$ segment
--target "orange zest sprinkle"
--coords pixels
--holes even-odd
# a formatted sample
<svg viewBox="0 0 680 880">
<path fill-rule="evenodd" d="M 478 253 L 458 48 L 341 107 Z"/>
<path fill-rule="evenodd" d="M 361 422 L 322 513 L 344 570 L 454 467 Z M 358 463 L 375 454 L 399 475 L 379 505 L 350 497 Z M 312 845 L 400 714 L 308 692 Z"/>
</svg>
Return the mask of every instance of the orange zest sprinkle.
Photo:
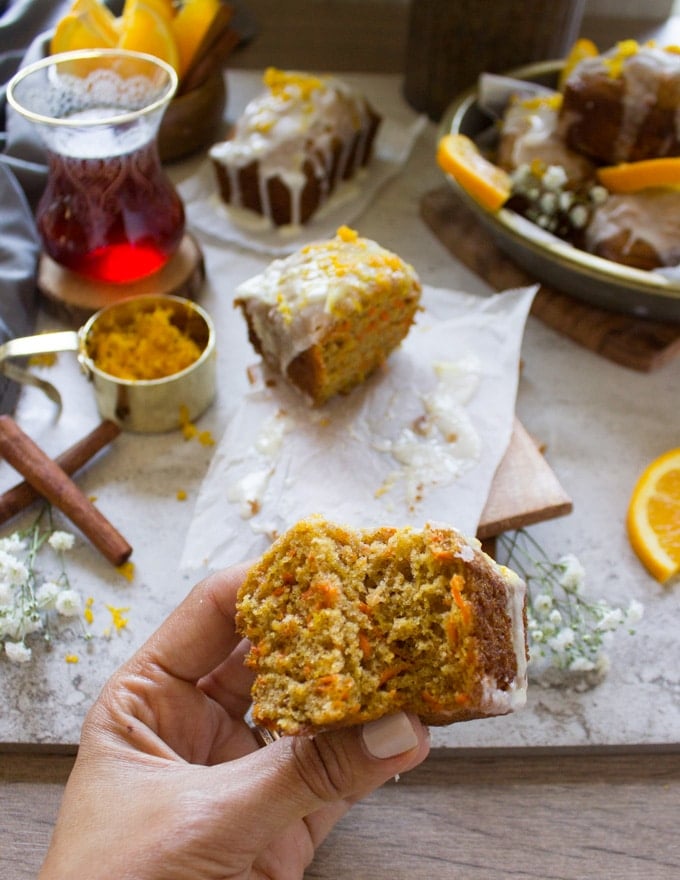
<svg viewBox="0 0 680 880">
<path fill-rule="evenodd" d="M 107 604 L 106 607 L 112 615 L 112 623 L 116 630 L 119 631 L 127 627 L 129 620 L 123 615 L 131 609 L 128 607 L 117 607 Z"/>
<path fill-rule="evenodd" d="M 135 568 L 134 567 L 134 562 L 128 561 L 121 565 L 116 568 L 119 574 L 120 574 L 127 580 L 131 582 L 133 580 Z"/>
</svg>

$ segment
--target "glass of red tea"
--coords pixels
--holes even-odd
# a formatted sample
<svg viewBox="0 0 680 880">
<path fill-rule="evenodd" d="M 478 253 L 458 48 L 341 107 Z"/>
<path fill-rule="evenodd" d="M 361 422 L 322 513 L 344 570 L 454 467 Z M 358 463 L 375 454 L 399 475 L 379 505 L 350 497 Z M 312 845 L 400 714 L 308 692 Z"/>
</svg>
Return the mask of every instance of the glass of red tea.
<svg viewBox="0 0 680 880">
<path fill-rule="evenodd" d="M 98 281 L 123 284 L 151 275 L 162 268 L 178 248 L 184 232 L 185 218 L 182 201 L 160 163 L 156 140 L 162 116 L 177 89 L 177 75 L 172 67 L 156 57 L 126 50 L 102 49 L 70 52 L 49 56 L 19 71 L 8 84 L 7 103 L 36 127 L 47 151 L 48 171 L 46 187 L 36 210 L 36 221 L 45 252 L 61 266 Z"/>
</svg>

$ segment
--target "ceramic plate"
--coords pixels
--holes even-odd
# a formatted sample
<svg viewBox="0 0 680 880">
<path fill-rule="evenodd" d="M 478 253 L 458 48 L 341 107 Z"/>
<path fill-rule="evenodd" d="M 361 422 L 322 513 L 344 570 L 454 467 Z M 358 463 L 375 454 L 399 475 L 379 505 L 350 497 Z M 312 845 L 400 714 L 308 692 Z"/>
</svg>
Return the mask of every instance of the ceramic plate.
<svg viewBox="0 0 680 880">
<path fill-rule="evenodd" d="M 499 248 L 534 277 L 550 286 L 596 306 L 649 318 L 680 321 L 680 281 L 668 279 L 659 273 L 635 269 L 586 253 L 547 233 L 515 212 L 504 208 L 493 214 L 482 208 L 448 173 L 447 179 L 460 198 L 474 213 L 479 221 L 491 234 Z M 475 140 L 492 126 L 493 120 L 479 108 L 476 87 L 457 98 L 443 116 L 442 133 L 462 133 Z M 521 68 L 507 75 L 554 88 L 562 62 L 550 61 Z"/>
</svg>

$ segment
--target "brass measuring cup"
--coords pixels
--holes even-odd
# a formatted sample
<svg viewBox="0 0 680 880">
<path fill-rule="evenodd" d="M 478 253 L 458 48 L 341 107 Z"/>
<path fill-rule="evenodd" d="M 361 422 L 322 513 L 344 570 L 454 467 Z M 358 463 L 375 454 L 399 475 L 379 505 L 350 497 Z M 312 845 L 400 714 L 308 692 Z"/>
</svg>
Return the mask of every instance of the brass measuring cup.
<svg viewBox="0 0 680 880">
<path fill-rule="evenodd" d="M 49 332 L 10 340 L 0 346 L 0 371 L 13 380 L 38 387 L 61 408 L 61 394 L 51 383 L 13 362 L 15 358 L 64 351 L 75 351 L 83 372 L 92 383 L 98 411 L 102 418 L 111 420 L 127 431 L 143 433 L 160 433 L 178 428 L 187 420 L 192 421 L 202 414 L 213 401 L 216 391 L 216 345 L 214 324 L 206 311 L 190 300 L 168 295 L 144 295 L 122 301 L 99 310 L 78 330 Z M 154 380 L 128 380 L 111 375 L 98 367 L 90 355 L 88 340 L 98 321 L 114 319 L 123 323 L 130 320 L 140 310 L 150 312 L 160 306 L 171 309 L 171 322 L 196 343 L 201 351 L 199 358 L 183 370 Z"/>
</svg>

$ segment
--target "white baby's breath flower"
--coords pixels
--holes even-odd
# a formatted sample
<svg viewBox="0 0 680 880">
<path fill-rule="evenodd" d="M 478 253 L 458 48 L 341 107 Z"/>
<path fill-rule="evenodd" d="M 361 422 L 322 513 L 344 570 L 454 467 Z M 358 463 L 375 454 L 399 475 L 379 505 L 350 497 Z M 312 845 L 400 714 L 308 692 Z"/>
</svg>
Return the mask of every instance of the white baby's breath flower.
<svg viewBox="0 0 680 880">
<path fill-rule="evenodd" d="M 583 591 L 585 579 L 585 572 L 582 565 L 576 556 L 569 554 L 559 558 L 557 565 L 562 571 L 559 577 L 559 583 L 566 592 L 573 592 L 579 594 Z"/>
<path fill-rule="evenodd" d="M 42 631 L 44 627 L 42 618 L 36 608 L 28 613 L 23 614 L 18 621 L 16 629 L 16 637 L 23 639 L 28 635 L 33 633 Z"/>
<path fill-rule="evenodd" d="M 35 597 L 36 602 L 39 608 L 45 610 L 55 608 L 57 598 L 62 589 L 58 584 L 53 581 L 45 581 L 36 592 Z"/>
<path fill-rule="evenodd" d="M 26 540 L 17 533 L 15 532 L 8 536 L 0 539 L 0 550 L 10 554 L 15 554 L 22 552 L 26 547 Z"/>
<path fill-rule="evenodd" d="M 5 656 L 12 662 L 28 662 L 32 655 L 27 638 L 40 632 L 44 641 L 49 642 L 54 635 L 49 626 L 50 617 L 57 613 L 75 619 L 83 610 L 83 603 L 79 593 L 71 589 L 62 554 L 74 547 L 74 536 L 69 532 L 53 529 L 51 509 L 48 505 L 41 510 L 29 528 L 0 539 L 0 658 Z M 39 554 L 46 543 L 60 556 L 60 570 L 55 577 L 43 577 L 39 572 Z M 85 615 L 91 623 L 92 613 L 89 606 L 93 600 L 89 600 Z M 86 639 L 91 638 L 81 620 L 81 634 Z M 51 563 L 54 564 L 54 556 L 49 556 Z"/>
<path fill-rule="evenodd" d="M 571 647 L 574 643 L 575 639 L 575 635 L 574 630 L 570 627 L 564 627 L 558 631 L 557 635 L 552 638 L 549 643 L 551 648 L 556 651 L 560 652 L 567 648 Z"/>
<path fill-rule="evenodd" d="M 625 618 L 624 612 L 619 608 L 618 608 L 604 610 L 601 618 L 596 625 L 597 629 L 603 632 L 609 632 L 616 629 L 624 622 Z"/>
<path fill-rule="evenodd" d="M 5 551 L 0 550 L 0 575 L 5 581 L 14 586 L 19 586 L 23 584 L 27 581 L 29 572 L 24 563 L 15 556 Z"/>
<path fill-rule="evenodd" d="M 12 603 L 14 596 L 14 590 L 11 584 L 1 580 L 0 585 L 0 606 L 7 606 Z"/>
<path fill-rule="evenodd" d="M 545 593 L 541 593 L 533 599 L 532 604 L 534 611 L 538 614 L 547 614 L 553 607 L 553 600 L 551 596 Z"/>
<path fill-rule="evenodd" d="M 552 190 L 559 190 L 567 183 L 567 175 L 565 169 L 561 166 L 552 165 L 547 167 L 542 179 L 545 187 Z"/>
<path fill-rule="evenodd" d="M 499 561 L 516 570 L 526 580 L 528 592 L 528 622 L 527 633 L 532 663 L 539 678 L 547 666 L 568 673 L 588 673 L 588 679 L 583 678 L 583 686 L 592 686 L 606 674 L 609 662 L 605 649 L 612 641 L 615 631 L 626 624 L 629 632 L 633 632 L 632 626 L 643 616 L 643 606 L 633 599 L 625 611 L 611 606 L 604 600 L 592 601 L 585 596 L 585 573 L 580 561 L 572 554 L 563 556 L 556 562 L 551 561 L 540 546 L 525 529 L 521 529 L 515 533 L 503 535 L 499 538 L 499 548 L 505 548 L 507 556 Z M 552 676 L 553 684 L 560 679 Z"/>
<path fill-rule="evenodd" d="M 26 646 L 23 641 L 18 642 L 10 641 L 5 642 L 5 652 L 9 659 L 14 663 L 25 663 L 31 661 L 32 652 L 30 647 Z"/>
<path fill-rule="evenodd" d="M 49 544 L 56 552 L 67 552 L 73 548 L 75 539 L 73 534 L 69 533 L 70 532 L 55 530 L 48 539 Z"/>
<path fill-rule="evenodd" d="M 82 610 L 82 599 L 80 595 L 77 591 L 70 589 L 60 591 L 56 598 L 55 603 L 55 607 L 58 613 L 66 617 L 73 617 L 79 615 Z"/>
</svg>

